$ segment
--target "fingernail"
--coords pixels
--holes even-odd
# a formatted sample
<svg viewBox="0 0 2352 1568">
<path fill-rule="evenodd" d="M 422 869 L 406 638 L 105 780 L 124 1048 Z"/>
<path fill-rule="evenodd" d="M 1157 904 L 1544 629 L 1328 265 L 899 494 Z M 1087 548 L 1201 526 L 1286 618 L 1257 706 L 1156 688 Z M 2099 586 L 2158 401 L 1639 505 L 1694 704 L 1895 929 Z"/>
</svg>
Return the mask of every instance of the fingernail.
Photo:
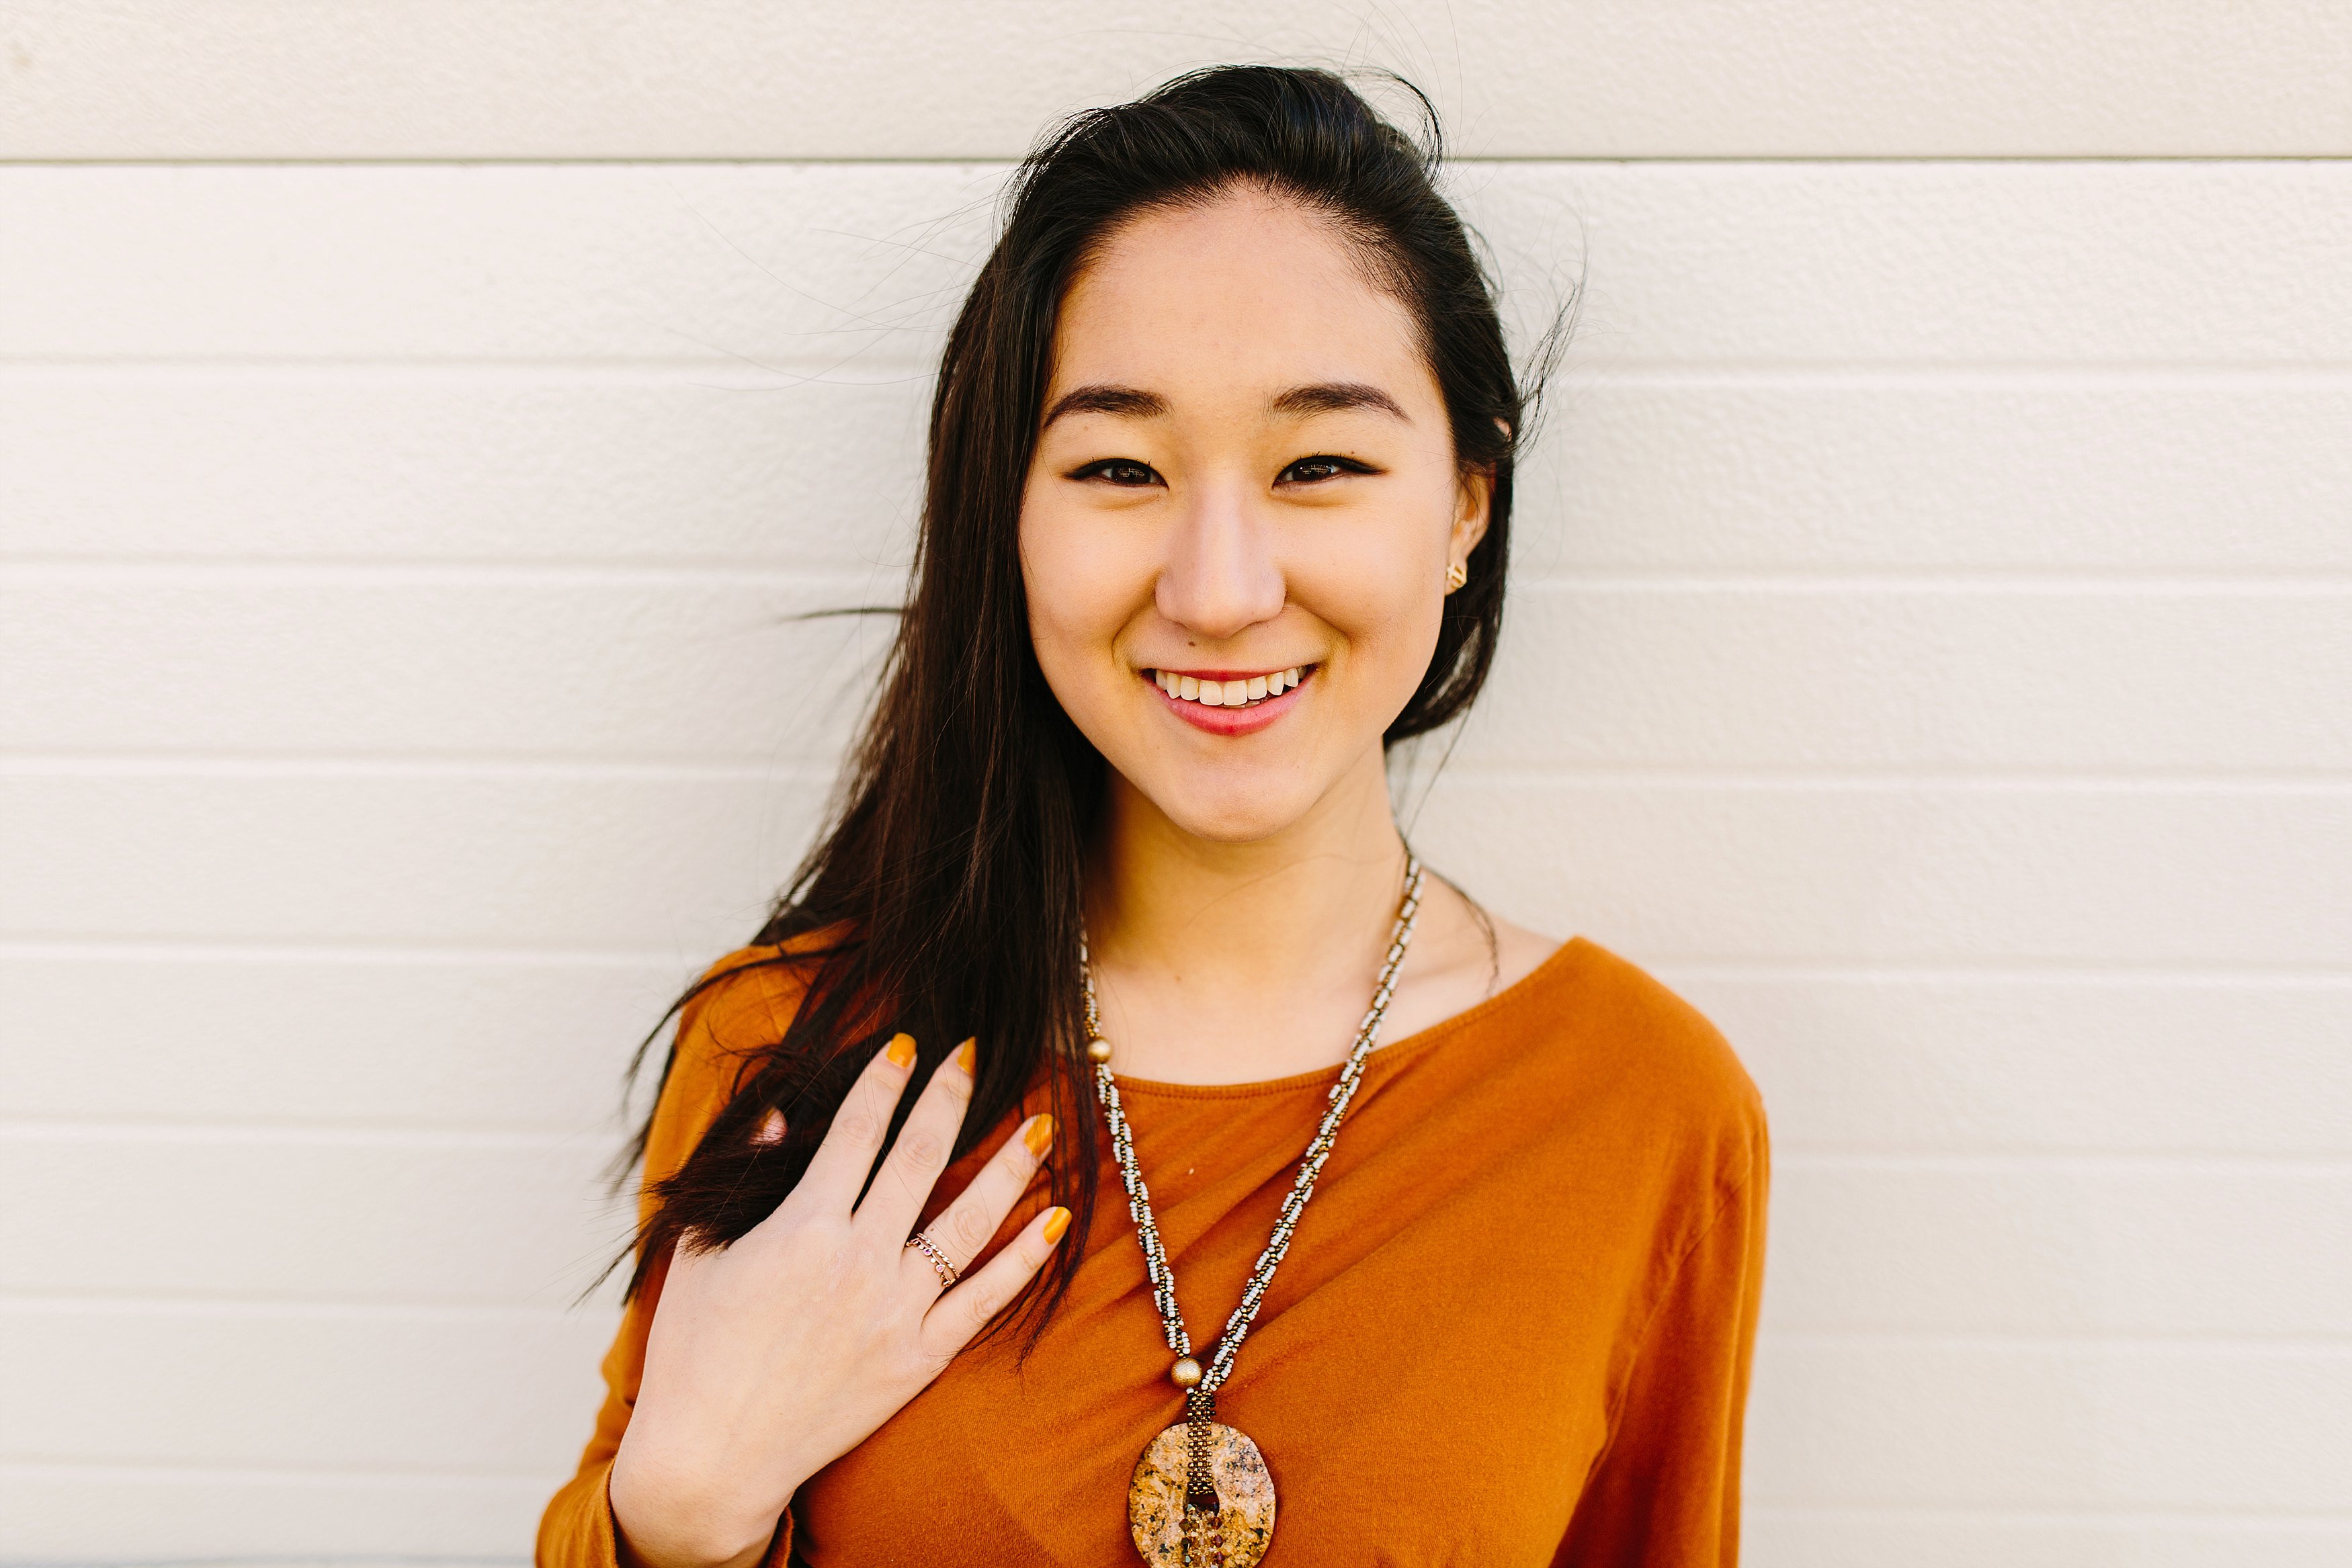
<svg viewBox="0 0 2352 1568">
<path fill-rule="evenodd" d="M 765 1145 L 779 1143 L 785 1137 L 787 1130 L 786 1120 L 780 1110 L 771 1109 L 766 1113 L 752 1140 L 755 1144 Z"/>
<path fill-rule="evenodd" d="M 976 1059 L 975 1040 L 969 1039 L 956 1050 L 955 1057 L 958 1063 L 967 1074 L 974 1073 Z"/>
<path fill-rule="evenodd" d="M 1044 1238 L 1049 1244 L 1058 1242 L 1066 1230 L 1070 1217 L 1070 1210 L 1058 1206 L 1049 1210 L 1043 1230 Z"/>
<path fill-rule="evenodd" d="M 916 1048 L 915 1042 L 911 1037 L 902 1032 L 895 1035 L 887 1046 L 887 1054 L 893 1064 L 902 1069 L 910 1066 L 915 1059 Z"/>
<path fill-rule="evenodd" d="M 1041 1114 L 1033 1118 L 1024 1135 L 1024 1144 L 1033 1155 L 1042 1155 L 1052 1142 L 1055 1122 L 1050 1114 Z"/>
</svg>

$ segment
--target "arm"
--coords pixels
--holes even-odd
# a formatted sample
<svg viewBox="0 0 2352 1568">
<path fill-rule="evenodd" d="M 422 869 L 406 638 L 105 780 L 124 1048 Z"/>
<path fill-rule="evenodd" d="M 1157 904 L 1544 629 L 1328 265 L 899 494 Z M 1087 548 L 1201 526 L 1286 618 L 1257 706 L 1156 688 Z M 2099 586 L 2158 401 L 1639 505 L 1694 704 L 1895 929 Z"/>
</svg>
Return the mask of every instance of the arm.
<svg viewBox="0 0 2352 1568">
<path fill-rule="evenodd" d="M 751 1568 L 790 1552 L 789 1503 L 803 1480 L 860 1442 L 930 1381 L 1046 1260 L 1068 1219 L 1064 1208 L 1044 1210 L 985 1262 L 976 1258 L 1034 1174 L 1051 1138 L 1051 1117 L 1030 1117 L 928 1228 L 962 1280 L 943 1291 L 940 1273 L 904 1246 L 949 1155 L 970 1100 L 976 1058 L 969 1041 L 929 1073 L 887 1154 L 885 1133 L 914 1078 L 916 1042 L 901 1033 L 866 1062 L 791 1193 L 743 1237 L 716 1250 L 680 1246 L 655 1264 L 607 1358 L 605 1408 L 574 1479 L 551 1500 L 539 1532 L 539 1568 Z M 649 1183 L 678 1168 L 733 1093 L 730 1031 L 715 1016 L 724 988 L 711 988 L 681 1019 L 677 1054 L 657 1109 L 646 1158 Z M 773 1027 L 773 1001 L 752 991 L 756 1030 Z M 782 1117 L 772 1111 L 753 1141 L 783 1134 Z"/>
<path fill-rule="evenodd" d="M 627 1307 L 601 1367 L 606 1392 L 575 1476 L 554 1495 L 541 1519 L 536 1547 L 536 1568 L 638 1568 L 634 1556 L 625 1553 L 608 1495 L 612 1467 L 638 1396 L 651 1322 L 667 1273 L 667 1262 L 656 1264 L 638 1296 Z M 708 990 L 687 1004 L 680 1013 L 675 1055 L 650 1123 L 642 1187 L 649 1188 L 678 1169 L 725 1104 L 734 1087 L 730 1057 L 719 1049 L 709 1013 L 712 993 Z M 788 1552 L 792 1528 L 788 1511 L 780 1521 L 771 1560 L 782 1563 Z M 640 1197 L 639 1221 L 650 1215 L 651 1202 Z"/>
<path fill-rule="evenodd" d="M 1769 1159 L 1760 1124 L 1748 1173 L 1727 1196 L 1682 1259 L 1645 1327 L 1612 1421 L 1610 1439 L 1591 1474 L 1554 1561 L 1556 1568 L 1734 1568 L 1738 1556 L 1742 1427 L 1762 1278 Z"/>
</svg>

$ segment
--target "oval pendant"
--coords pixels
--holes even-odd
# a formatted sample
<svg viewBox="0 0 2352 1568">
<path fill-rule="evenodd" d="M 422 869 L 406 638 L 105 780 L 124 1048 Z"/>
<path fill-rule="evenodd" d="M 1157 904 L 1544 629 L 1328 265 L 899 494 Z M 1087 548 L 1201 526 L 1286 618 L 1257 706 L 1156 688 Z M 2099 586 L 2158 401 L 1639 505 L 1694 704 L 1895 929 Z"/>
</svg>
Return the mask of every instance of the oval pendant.
<svg viewBox="0 0 2352 1568">
<path fill-rule="evenodd" d="M 1156 1568 L 1255 1568 L 1268 1549 L 1276 1521 L 1276 1492 L 1262 1454 L 1251 1437 L 1228 1426 L 1210 1422 L 1210 1469 L 1219 1505 L 1214 1514 L 1195 1513 L 1190 1522 L 1192 1538 L 1189 1543 L 1186 1497 L 1190 1452 L 1189 1424 L 1181 1422 L 1160 1432 L 1141 1454 L 1131 1480 L 1129 1506 L 1130 1531 L 1141 1557 Z"/>
</svg>

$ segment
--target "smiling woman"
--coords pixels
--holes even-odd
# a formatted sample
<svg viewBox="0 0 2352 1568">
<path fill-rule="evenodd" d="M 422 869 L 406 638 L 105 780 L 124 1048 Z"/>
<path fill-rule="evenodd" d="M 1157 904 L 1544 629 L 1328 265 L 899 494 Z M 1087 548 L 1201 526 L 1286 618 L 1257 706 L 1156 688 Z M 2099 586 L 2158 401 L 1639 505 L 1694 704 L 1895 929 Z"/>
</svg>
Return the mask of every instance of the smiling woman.
<svg viewBox="0 0 2352 1568">
<path fill-rule="evenodd" d="M 1439 165 L 1328 73 L 1238 67 L 1200 73 L 1067 125 L 1033 156 L 941 360 L 920 552 L 890 667 L 833 824 L 751 945 L 716 962 L 688 994 L 649 1124 L 635 1266 L 594 1435 L 541 1527 L 542 1563 L 1319 1562 L 1728 1564 L 1736 1554 L 1739 1435 L 1759 1281 L 1768 1155 L 1758 1096 L 1720 1035 L 1645 972 L 1579 936 L 1562 944 L 1498 919 L 1420 865 L 1390 810 L 1387 747 L 1460 716 L 1484 684 L 1500 626 L 1514 465 L 1528 422 L 1487 282 L 1433 178 Z"/>
<path fill-rule="evenodd" d="M 1333 219 L 1263 183 L 1234 183 L 1211 196 L 1133 217 L 1100 244 L 1061 302 L 1046 418 L 1031 461 L 1021 514 L 1022 559 L 1036 657 L 1058 700 L 1108 762 L 1114 814 L 1152 802 L 1190 833 L 1224 841 L 1256 840 L 1307 817 L 1342 783 L 1386 800 L 1377 737 L 1405 706 L 1428 669 L 1442 618 L 1448 567 L 1465 565 L 1488 529 L 1493 471 L 1457 457 L 1445 403 L 1414 315 Z"/>
</svg>

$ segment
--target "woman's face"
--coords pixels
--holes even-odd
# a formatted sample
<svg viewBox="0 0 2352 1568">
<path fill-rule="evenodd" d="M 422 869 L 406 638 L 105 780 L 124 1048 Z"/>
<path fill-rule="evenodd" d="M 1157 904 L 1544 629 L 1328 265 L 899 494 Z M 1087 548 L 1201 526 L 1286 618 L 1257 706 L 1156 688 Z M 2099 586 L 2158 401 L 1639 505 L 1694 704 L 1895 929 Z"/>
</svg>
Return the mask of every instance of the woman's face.
<svg viewBox="0 0 2352 1568">
<path fill-rule="evenodd" d="M 1198 208 L 1154 212 L 1121 226 L 1070 288 L 1060 313 L 1044 424 L 1026 481 L 1019 533 L 1032 634 L 1045 676 L 1073 720 L 1125 779 L 1183 831 L 1226 842 L 1265 839 L 1300 821 L 1343 779 L 1378 766 L 1381 735 L 1415 690 L 1434 649 L 1449 563 L 1465 561 L 1486 525 L 1487 482 L 1460 476 L 1442 398 L 1408 308 L 1367 278 L 1359 254 L 1301 207 L 1246 186 Z"/>
</svg>

